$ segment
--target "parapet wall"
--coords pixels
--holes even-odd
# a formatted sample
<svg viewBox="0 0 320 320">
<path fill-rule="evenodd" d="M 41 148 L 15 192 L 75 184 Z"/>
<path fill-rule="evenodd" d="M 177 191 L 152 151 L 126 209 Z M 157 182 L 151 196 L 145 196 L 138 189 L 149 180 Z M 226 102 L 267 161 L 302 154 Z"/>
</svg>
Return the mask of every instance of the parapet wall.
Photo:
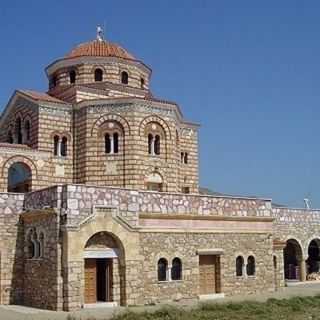
<svg viewBox="0 0 320 320">
<path fill-rule="evenodd" d="M 293 209 L 291 208 L 273 208 L 273 213 L 276 218 L 274 224 L 274 230 L 275 236 L 280 238 L 283 240 L 287 240 L 292 238 L 296 240 L 301 246 L 304 255 L 308 256 L 308 247 L 310 243 L 313 239 L 320 239 L 320 210 Z"/>
<path fill-rule="evenodd" d="M 94 187 L 83 185 L 68 185 L 63 187 L 63 198 L 68 200 L 65 209 L 68 215 L 68 224 L 77 224 L 91 214 L 93 206 L 101 206 L 105 205 L 117 207 L 122 218 L 133 226 L 138 226 L 138 213 L 185 214 L 189 214 L 205 216 L 216 215 L 214 216 L 261 217 L 272 217 L 271 202 L 268 200 L 243 198 L 221 197 L 188 194 L 162 193 L 141 191 L 130 189 L 99 187 Z"/>
</svg>

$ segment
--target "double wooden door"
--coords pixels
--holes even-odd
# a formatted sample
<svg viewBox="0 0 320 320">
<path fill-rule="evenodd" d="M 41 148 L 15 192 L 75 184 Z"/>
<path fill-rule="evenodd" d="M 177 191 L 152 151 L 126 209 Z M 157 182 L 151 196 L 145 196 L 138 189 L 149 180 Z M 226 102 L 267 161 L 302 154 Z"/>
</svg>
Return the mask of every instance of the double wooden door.
<svg viewBox="0 0 320 320">
<path fill-rule="evenodd" d="M 200 294 L 213 294 L 217 292 L 216 287 L 216 266 L 217 260 L 215 255 L 200 255 L 199 258 L 199 284 Z"/>
<path fill-rule="evenodd" d="M 85 303 L 90 304 L 88 303 L 105 302 L 111 302 L 112 278 L 112 259 L 85 259 L 85 270 L 84 274 L 85 286 Z"/>
</svg>

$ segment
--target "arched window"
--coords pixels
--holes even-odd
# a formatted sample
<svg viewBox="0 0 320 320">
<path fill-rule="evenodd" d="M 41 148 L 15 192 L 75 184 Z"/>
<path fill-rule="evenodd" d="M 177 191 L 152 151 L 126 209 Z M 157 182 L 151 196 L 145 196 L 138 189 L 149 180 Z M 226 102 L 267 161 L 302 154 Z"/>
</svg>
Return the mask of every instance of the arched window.
<svg viewBox="0 0 320 320">
<path fill-rule="evenodd" d="M 155 135 L 149 134 L 148 137 L 148 153 L 152 155 L 160 155 L 160 148 L 161 144 L 160 143 L 161 139 L 159 135 L 153 136 Z"/>
<path fill-rule="evenodd" d="M 105 153 L 110 154 L 111 152 L 111 142 L 110 135 L 111 134 L 107 133 L 105 135 Z"/>
<path fill-rule="evenodd" d="M 12 144 L 13 142 L 13 138 L 11 129 L 9 132 L 8 130 L 7 137 L 7 143 L 8 143 Z"/>
<path fill-rule="evenodd" d="M 51 81 L 51 86 L 54 87 L 57 85 L 57 76 L 58 75 L 54 74 L 51 76 L 51 79 L 50 83 Z"/>
<path fill-rule="evenodd" d="M 147 190 L 161 192 L 163 188 L 163 180 L 161 176 L 161 175 L 156 172 L 152 172 L 148 177 L 147 182 Z"/>
<path fill-rule="evenodd" d="M 30 168 L 25 164 L 21 162 L 15 162 L 9 167 L 8 174 L 8 192 L 25 193 L 31 191 L 32 178 L 32 174 Z"/>
<path fill-rule="evenodd" d="M 26 255 L 27 259 L 31 259 L 33 258 L 35 253 L 35 249 L 34 244 L 32 240 L 33 231 L 34 230 L 30 229 L 27 234 L 26 244 L 27 250 Z"/>
<path fill-rule="evenodd" d="M 275 271 L 277 268 L 277 257 L 275 256 L 273 256 L 273 265 Z"/>
<path fill-rule="evenodd" d="M 15 129 L 16 143 L 21 144 L 22 144 L 22 130 L 21 119 L 22 118 L 18 117 L 15 122 Z"/>
<path fill-rule="evenodd" d="M 167 281 L 167 270 L 168 264 L 166 259 L 162 258 L 161 257 L 158 261 L 158 281 Z"/>
<path fill-rule="evenodd" d="M 121 83 L 124 84 L 128 84 L 129 78 L 129 76 L 127 72 L 125 71 L 124 70 L 121 74 Z"/>
<path fill-rule="evenodd" d="M 39 258 L 43 258 L 44 256 L 44 235 L 42 231 L 39 235 L 38 242 L 39 240 Z"/>
<path fill-rule="evenodd" d="M 30 137 L 30 124 L 29 120 L 26 120 L 25 124 L 24 122 L 23 138 L 23 143 L 25 143 L 29 141 Z"/>
<path fill-rule="evenodd" d="M 181 163 L 183 164 L 187 164 L 188 162 L 188 153 L 186 152 L 181 152 Z"/>
<path fill-rule="evenodd" d="M 249 276 L 253 276 L 255 273 L 255 260 L 253 256 L 249 256 L 247 260 L 246 271 L 247 275 Z"/>
<path fill-rule="evenodd" d="M 54 136 L 54 148 L 53 152 L 54 150 L 54 155 L 56 156 L 60 155 L 59 152 L 59 136 Z"/>
<path fill-rule="evenodd" d="M 236 276 L 243 276 L 243 274 L 244 260 L 242 256 L 238 256 L 236 259 Z"/>
<path fill-rule="evenodd" d="M 144 89 L 145 87 L 145 81 L 143 77 L 142 79 L 141 77 L 140 82 L 141 89 Z"/>
<path fill-rule="evenodd" d="M 69 73 L 69 82 L 70 84 L 74 84 L 76 81 L 76 71 L 74 70 L 70 70 Z"/>
<path fill-rule="evenodd" d="M 102 69 L 99 69 L 99 68 L 95 70 L 94 74 L 94 78 L 96 82 L 100 82 L 103 81 L 103 73 Z"/>
<path fill-rule="evenodd" d="M 108 154 L 115 154 L 119 153 L 119 135 L 117 132 L 111 133 L 113 134 L 107 133 L 105 135 L 105 153 Z"/>
<path fill-rule="evenodd" d="M 150 154 L 154 154 L 154 147 L 153 136 L 154 135 L 150 134 L 148 136 L 148 153 Z"/>
<path fill-rule="evenodd" d="M 61 141 L 61 156 L 66 156 L 67 154 L 67 138 L 65 137 L 63 137 Z"/>
<path fill-rule="evenodd" d="M 158 135 L 155 136 L 154 148 L 154 152 L 156 155 L 160 155 L 160 136 Z"/>
<path fill-rule="evenodd" d="M 114 148 L 113 153 L 118 153 L 119 151 L 119 135 L 116 131 L 114 134 L 113 132 L 113 146 Z"/>
<path fill-rule="evenodd" d="M 40 255 L 40 243 L 38 239 L 38 236 L 36 231 L 34 231 L 32 235 L 32 238 L 31 239 L 34 245 L 34 257 L 32 258 L 38 259 Z"/>
<path fill-rule="evenodd" d="M 173 280 L 181 280 L 182 278 L 182 263 L 180 259 L 176 257 L 172 261 L 171 278 Z"/>
</svg>

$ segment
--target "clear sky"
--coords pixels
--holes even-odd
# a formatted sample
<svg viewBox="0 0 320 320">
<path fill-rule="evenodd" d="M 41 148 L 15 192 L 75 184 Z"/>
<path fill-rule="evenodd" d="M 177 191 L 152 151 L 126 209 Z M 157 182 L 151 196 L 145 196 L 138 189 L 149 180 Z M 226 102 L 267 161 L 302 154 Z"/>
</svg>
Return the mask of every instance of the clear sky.
<svg viewBox="0 0 320 320">
<path fill-rule="evenodd" d="M 152 68 L 151 90 L 155 96 L 177 101 L 186 118 L 201 124 L 199 139 L 200 148 L 199 163 L 201 185 L 226 193 L 272 198 L 276 202 L 295 207 L 303 206 L 302 198 L 311 190 L 309 195 L 311 207 L 320 207 L 320 17 L 320 1 L 316 0 L 221 1 L 207 0 L 137 0 L 133 1 L 107 0 L 57 0 L 53 1 L 35 0 L 1 0 L 0 21 L 0 109 L 4 108 L 15 88 L 47 91 L 47 84 L 44 69 L 48 64 L 61 57 L 80 42 L 93 39 L 96 26 L 106 24 L 105 38 L 118 43 Z"/>
</svg>

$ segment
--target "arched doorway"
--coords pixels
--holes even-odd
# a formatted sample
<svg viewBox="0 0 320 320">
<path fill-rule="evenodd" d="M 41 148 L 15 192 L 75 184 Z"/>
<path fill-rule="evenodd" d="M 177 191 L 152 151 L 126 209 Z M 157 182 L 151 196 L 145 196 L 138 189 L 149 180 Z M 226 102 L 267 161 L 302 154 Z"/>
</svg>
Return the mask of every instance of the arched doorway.
<svg viewBox="0 0 320 320">
<path fill-rule="evenodd" d="M 155 172 L 153 172 L 148 176 L 147 181 L 147 190 L 156 191 L 160 192 L 163 191 L 163 181 L 162 177 L 159 173 Z"/>
<path fill-rule="evenodd" d="M 91 237 L 86 243 L 84 251 L 84 260 L 85 264 L 84 273 L 85 286 L 84 295 L 84 300 L 85 304 L 100 303 L 107 303 L 115 305 L 121 305 L 124 300 L 124 277 L 125 273 L 124 260 L 124 249 L 121 242 L 113 235 L 107 232 L 98 232 Z"/>
<path fill-rule="evenodd" d="M 284 249 L 284 265 L 285 279 L 288 280 L 300 280 L 301 274 L 302 249 L 300 245 L 297 240 L 293 239 L 290 239 L 286 241 L 286 245 Z"/>
<path fill-rule="evenodd" d="M 32 175 L 31 170 L 27 164 L 21 162 L 17 162 L 12 164 L 9 168 L 8 173 L 8 192 L 25 193 L 31 191 L 32 183 Z"/>
<path fill-rule="evenodd" d="M 315 272 L 319 272 L 320 270 L 320 240 L 318 239 L 313 239 L 310 243 L 308 247 L 308 251 L 307 268 L 307 274 L 309 274 Z"/>
</svg>

